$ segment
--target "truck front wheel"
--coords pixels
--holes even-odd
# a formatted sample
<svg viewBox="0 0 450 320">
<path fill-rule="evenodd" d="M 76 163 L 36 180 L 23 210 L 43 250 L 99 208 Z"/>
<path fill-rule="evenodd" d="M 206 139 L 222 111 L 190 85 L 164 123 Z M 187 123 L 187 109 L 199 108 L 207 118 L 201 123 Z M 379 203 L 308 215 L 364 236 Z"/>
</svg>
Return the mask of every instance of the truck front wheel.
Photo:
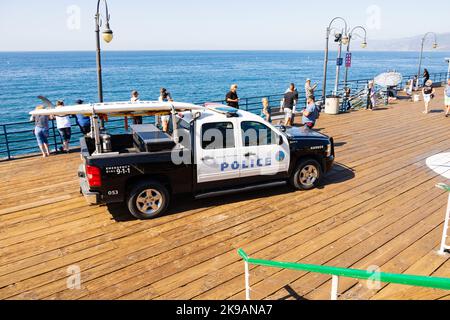
<svg viewBox="0 0 450 320">
<path fill-rule="evenodd" d="M 310 190 L 316 188 L 320 181 L 322 174 L 321 166 L 316 160 L 312 159 L 306 159 L 299 162 L 296 167 L 290 179 L 290 184 L 295 188 L 299 190 Z"/>
<path fill-rule="evenodd" d="M 170 199 L 169 193 L 163 185 L 156 181 L 146 181 L 138 184 L 132 188 L 127 201 L 127 205 L 130 212 L 133 216 L 139 219 L 151 219 L 162 215 L 167 209 Z"/>
</svg>

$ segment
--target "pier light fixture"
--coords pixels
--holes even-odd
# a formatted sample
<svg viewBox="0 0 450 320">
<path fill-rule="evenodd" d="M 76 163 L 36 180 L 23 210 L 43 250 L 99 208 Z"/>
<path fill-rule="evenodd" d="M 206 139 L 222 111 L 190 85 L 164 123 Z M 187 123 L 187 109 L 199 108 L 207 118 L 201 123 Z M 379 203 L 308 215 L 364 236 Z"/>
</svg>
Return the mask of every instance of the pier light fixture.
<svg viewBox="0 0 450 320">
<path fill-rule="evenodd" d="M 434 41 L 432 47 L 433 49 L 437 49 L 438 48 L 438 44 L 437 37 L 436 33 L 432 32 L 426 32 L 421 41 L 421 48 L 419 60 L 419 66 L 417 75 L 416 86 L 415 85 L 416 91 L 419 87 L 420 80 L 421 76 L 422 68 L 423 55 L 425 44 L 426 41 L 429 36 L 433 36 L 434 37 Z"/>
<path fill-rule="evenodd" d="M 342 40 L 341 40 L 343 45 L 347 45 L 349 43 L 350 39 L 348 35 L 344 35 L 342 36 Z"/>
<path fill-rule="evenodd" d="M 96 45 L 97 74 L 98 90 L 98 96 L 99 102 L 103 102 L 103 95 L 102 76 L 101 53 L 100 28 L 102 24 L 102 16 L 100 14 L 100 7 L 102 0 L 98 0 L 97 5 L 97 10 L 95 16 L 95 23 Z M 108 5 L 106 0 L 103 0 L 105 7 L 105 14 L 103 18 L 105 21 L 105 27 L 102 33 L 102 38 L 106 43 L 110 43 L 113 39 L 113 33 L 110 27 L 110 17 Z M 104 123 L 102 122 L 102 128 Z"/>
<path fill-rule="evenodd" d="M 113 39 L 113 34 L 112 30 L 107 27 L 103 32 L 102 35 L 103 39 L 106 43 L 110 43 Z"/>
<path fill-rule="evenodd" d="M 347 44 L 347 54 L 351 53 L 350 52 L 350 48 L 351 42 L 354 38 L 358 37 L 362 39 L 362 41 L 360 45 L 363 50 L 367 47 L 367 30 L 362 26 L 356 26 L 348 33 L 349 40 Z M 344 85 L 346 88 L 348 84 L 348 80 L 349 66 L 346 65 L 345 76 L 344 81 Z M 360 35 L 355 31 L 360 30 L 364 33 L 364 36 Z"/>
<path fill-rule="evenodd" d="M 349 41 L 348 32 L 348 26 L 347 22 L 344 18 L 340 17 L 336 17 L 331 20 L 329 25 L 326 30 L 326 44 L 325 48 L 324 67 L 323 78 L 322 91 L 322 95 L 323 105 L 326 101 L 327 73 L 328 69 L 329 53 L 329 40 L 332 28 L 335 22 L 339 21 L 344 24 L 344 28 L 342 33 L 341 33 L 338 41 L 339 45 L 338 61 L 340 61 L 342 48 L 342 44 L 346 45 Z M 337 73 L 336 77 L 338 82 L 339 70 L 340 66 L 337 64 Z M 337 35 L 336 36 L 337 39 Z"/>
<path fill-rule="evenodd" d="M 103 102 L 103 97 L 102 74 L 101 56 L 100 33 L 100 29 L 102 22 L 100 11 L 100 5 L 102 0 L 98 0 L 97 5 L 97 10 L 95 16 L 95 23 L 96 45 L 96 50 L 97 72 L 98 98 L 100 103 Z M 105 22 L 105 27 L 102 33 L 102 38 L 106 43 L 110 43 L 113 39 L 113 33 L 110 27 L 110 16 L 107 1 L 103 0 L 105 6 L 105 14 L 104 18 Z M 104 128 L 104 121 L 102 117 L 101 122 L 101 127 Z"/>
</svg>

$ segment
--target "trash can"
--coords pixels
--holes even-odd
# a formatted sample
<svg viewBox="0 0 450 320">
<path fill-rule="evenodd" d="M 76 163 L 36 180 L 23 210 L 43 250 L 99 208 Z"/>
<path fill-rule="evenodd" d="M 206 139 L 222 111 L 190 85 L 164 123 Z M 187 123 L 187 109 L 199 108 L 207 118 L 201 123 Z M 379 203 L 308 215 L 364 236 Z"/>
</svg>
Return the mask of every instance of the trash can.
<svg viewBox="0 0 450 320">
<path fill-rule="evenodd" d="M 340 108 L 340 97 L 338 96 L 328 96 L 325 103 L 325 113 L 328 114 L 332 114 L 334 115 L 339 114 Z"/>
</svg>

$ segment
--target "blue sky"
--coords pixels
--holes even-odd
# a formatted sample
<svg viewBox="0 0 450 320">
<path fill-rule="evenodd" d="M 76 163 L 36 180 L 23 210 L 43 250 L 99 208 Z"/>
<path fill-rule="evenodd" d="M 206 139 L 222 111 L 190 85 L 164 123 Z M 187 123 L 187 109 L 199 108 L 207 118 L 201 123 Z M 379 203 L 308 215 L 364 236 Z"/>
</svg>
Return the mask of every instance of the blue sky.
<svg viewBox="0 0 450 320">
<path fill-rule="evenodd" d="M 325 29 L 331 19 L 337 15 L 345 16 L 351 26 L 362 25 L 368 27 L 369 39 L 387 39 L 418 35 L 428 31 L 443 33 L 449 31 L 448 18 L 450 11 L 450 0 L 436 0 L 431 3 L 414 0 L 405 1 L 381 0 L 320 1 L 282 0 L 171 0 L 162 1 L 147 0 L 109 0 L 111 19 L 111 27 L 116 38 L 104 49 L 113 50 L 151 50 L 242 49 L 297 50 L 322 49 L 324 40 Z M 92 50 L 95 45 L 93 31 L 96 0 L 42 0 L 38 1 L 24 0 L 0 0 L 0 51 L 67 50 Z"/>
</svg>

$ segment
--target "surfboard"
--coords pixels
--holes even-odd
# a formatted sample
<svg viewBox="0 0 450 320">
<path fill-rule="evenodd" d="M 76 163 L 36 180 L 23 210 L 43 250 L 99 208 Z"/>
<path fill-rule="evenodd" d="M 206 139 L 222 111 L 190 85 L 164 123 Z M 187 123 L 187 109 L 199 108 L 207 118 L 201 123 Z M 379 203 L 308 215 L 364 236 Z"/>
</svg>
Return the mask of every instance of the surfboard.
<svg viewBox="0 0 450 320">
<path fill-rule="evenodd" d="M 81 114 L 90 116 L 95 114 L 125 115 L 144 113 L 170 113 L 173 107 L 177 112 L 181 112 L 195 110 L 204 110 L 204 107 L 188 103 L 178 102 L 141 101 L 133 102 L 125 101 L 127 102 L 113 102 L 89 104 L 74 105 L 70 105 L 56 108 L 36 110 L 30 112 L 30 115 L 36 116 L 37 115 L 48 115 L 61 116 Z"/>
</svg>

